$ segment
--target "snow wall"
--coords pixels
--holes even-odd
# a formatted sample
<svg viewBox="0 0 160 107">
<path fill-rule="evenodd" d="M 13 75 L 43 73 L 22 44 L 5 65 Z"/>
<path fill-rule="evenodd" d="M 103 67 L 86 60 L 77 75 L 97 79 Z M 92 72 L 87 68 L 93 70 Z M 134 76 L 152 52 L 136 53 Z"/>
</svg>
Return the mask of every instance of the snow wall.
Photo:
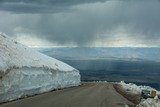
<svg viewBox="0 0 160 107">
<path fill-rule="evenodd" d="M 16 42 L 5 35 L 0 34 L 0 103 L 9 101 L 24 97 L 33 95 L 38 94 L 56 89 L 80 85 L 80 76 L 79 71 L 72 67 L 60 61 L 42 54 L 27 47 Z"/>
<path fill-rule="evenodd" d="M 78 75 L 77 71 L 66 72 L 56 71 L 52 71 L 51 69 L 31 68 L 24 68 L 26 67 L 18 69 L 13 69 L 6 75 L 0 80 L 0 102 L 4 102 L 9 101 L 23 97 L 31 95 L 33 95 L 45 92 L 50 91 L 54 89 L 62 88 L 67 87 L 74 86 L 78 86 L 80 83 L 80 75 Z"/>
</svg>

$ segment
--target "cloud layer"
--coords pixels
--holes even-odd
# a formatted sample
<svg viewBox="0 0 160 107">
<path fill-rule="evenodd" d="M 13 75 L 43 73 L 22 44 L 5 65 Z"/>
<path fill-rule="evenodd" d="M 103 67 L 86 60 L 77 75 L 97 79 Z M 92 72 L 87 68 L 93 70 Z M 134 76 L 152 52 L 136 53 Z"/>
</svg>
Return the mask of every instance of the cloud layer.
<svg viewBox="0 0 160 107">
<path fill-rule="evenodd" d="M 65 11 L 67 11 L 71 9 L 71 6 L 83 4 L 90 3 L 99 2 L 103 2 L 107 0 L 1 0 L 0 3 L 0 8 L 1 10 L 13 12 L 18 13 L 55 13 Z"/>
<path fill-rule="evenodd" d="M 160 4 L 159 0 L 128 0 L 130 1 L 122 0 L 118 1 L 110 0 L 105 1 L 105 0 L 98 1 L 96 0 L 90 1 L 92 0 L 70 0 L 66 2 L 66 0 L 42 0 L 37 2 L 37 0 L 27 1 L 29 0 L 12 0 L 12 2 L 6 0 L 4 1 L 0 1 L 0 16 L 4 16 L 0 20 L 0 30 L 10 35 L 13 35 L 17 37 L 26 35 L 30 35 L 35 37 L 39 39 L 45 40 L 51 43 L 56 43 L 59 45 L 75 44 L 81 46 L 88 46 L 92 45 L 97 46 L 100 44 L 106 46 L 110 46 L 117 43 L 117 46 L 125 45 L 131 46 L 135 45 L 153 46 L 160 46 L 160 19 L 159 21 L 160 15 L 159 13 L 160 9 Z"/>
</svg>

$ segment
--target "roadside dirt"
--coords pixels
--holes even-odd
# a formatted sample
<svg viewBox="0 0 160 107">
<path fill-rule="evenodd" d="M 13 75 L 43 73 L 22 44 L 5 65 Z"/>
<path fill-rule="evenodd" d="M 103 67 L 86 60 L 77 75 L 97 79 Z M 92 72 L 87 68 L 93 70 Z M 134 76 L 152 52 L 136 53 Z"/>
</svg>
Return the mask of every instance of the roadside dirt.
<svg viewBox="0 0 160 107">
<path fill-rule="evenodd" d="M 128 99 L 128 100 L 132 102 L 136 105 L 139 104 L 142 98 L 141 95 L 137 94 L 135 94 L 125 91 L 121 85 L 119 84 L 113 84 L 114 87 L 116 91 L 124 97 Z"/>
</svg>

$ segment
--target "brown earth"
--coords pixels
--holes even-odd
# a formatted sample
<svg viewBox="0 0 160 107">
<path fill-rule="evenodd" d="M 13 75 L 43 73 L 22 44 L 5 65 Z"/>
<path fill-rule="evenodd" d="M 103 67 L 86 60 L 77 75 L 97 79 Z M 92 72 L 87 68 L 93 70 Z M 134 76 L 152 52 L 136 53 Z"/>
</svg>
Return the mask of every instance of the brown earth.
<svg viewBox="0 0 160 107">
<path fill-rule="evenodd" d="M 117 92 L 126 98 L 130 101 L 134 103 L 136 105 L 140 103 L 142 98 L 140 94 L 136 94 L 128 92 L 124 89 L 123 88 L 120 84 L 113 84 L 114 87 Z"/>
</svg>

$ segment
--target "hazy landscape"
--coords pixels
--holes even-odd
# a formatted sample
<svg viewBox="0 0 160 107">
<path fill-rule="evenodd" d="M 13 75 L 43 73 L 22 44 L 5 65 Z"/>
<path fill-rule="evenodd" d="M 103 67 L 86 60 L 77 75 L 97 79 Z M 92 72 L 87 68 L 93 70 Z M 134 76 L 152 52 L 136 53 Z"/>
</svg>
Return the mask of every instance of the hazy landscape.
<svg viewBox="0 0 160 107">
<path fill-rule="evenodd" d="M 82 81 L 115 81 L 120 82 L 118 81 L 132 82 L 137 84 L 138 85 L 148 85 L 153 87 L 159 90 L 160 88 L 160 71 L 160 55 L 157 53 L 160 53 L 160 49 L 158 48 L 50 48 L 44 49 L 40 48 L 42 49 L 37 49 L 41 52 L 52 57 L 54 56 L 56 58 L 67 63 L 76 68 L 80 71 Z"/>
</svg>

